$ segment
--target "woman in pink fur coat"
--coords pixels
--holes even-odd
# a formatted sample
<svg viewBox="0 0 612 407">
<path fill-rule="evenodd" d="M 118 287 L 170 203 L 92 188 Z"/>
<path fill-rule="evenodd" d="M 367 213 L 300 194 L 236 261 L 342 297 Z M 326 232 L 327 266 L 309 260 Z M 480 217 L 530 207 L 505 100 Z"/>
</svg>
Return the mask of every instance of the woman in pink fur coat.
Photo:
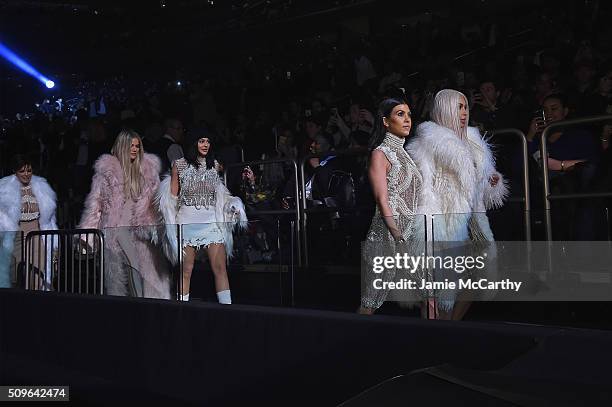
<svg viewBox="0 0 612 407">
<path fill-rule="evenodd" d="M 104 274 L 105 290 L 107 294 L 124 296 L 129 295 L 170 299 L 170 276 L 164 259 L 153 243 L 157 241 L 156 226 L 161 218 L 153 200 L 159 184 L 160 161 L 156 156 L 144 153 L 140 136 L 133 131 L 125 130 L 119 133 L 111 151 L 111 155 L 105 154 L 98 159 L 94 167 L 95 171 L 90 192 L 85 201 L 85 207 L 79 227 L 88 228 L 103 229 L 105 240 L 105 267 Z"/>
</svg>

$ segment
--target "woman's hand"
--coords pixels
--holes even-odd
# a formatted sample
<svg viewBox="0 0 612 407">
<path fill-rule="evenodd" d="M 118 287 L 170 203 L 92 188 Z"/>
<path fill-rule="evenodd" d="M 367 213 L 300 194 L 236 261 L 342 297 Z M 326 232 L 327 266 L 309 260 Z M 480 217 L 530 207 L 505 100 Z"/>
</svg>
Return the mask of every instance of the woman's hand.
<svg viewBox="0 0 612 407">
<path fill-rule="evenodd" d="M 489 183 L 491 187 L 495 187 L 498 183 L 500 179 L 500 176 L 497 174 L 493 174 L 489 179 Z"/>
<path fill-rule="evenodd" d="M 536 134 L 541 133 L 544 129 L 546 126 L 544 120 L 540 117 L 534 117 L 531 122 L 526 137 L 528 141 L 532 141 L 535 138 Z"/>
</svg>

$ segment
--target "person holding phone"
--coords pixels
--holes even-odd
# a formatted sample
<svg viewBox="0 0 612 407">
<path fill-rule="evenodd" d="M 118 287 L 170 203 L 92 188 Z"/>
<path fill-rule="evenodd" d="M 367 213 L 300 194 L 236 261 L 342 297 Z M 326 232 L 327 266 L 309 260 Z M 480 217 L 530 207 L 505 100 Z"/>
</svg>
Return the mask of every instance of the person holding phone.
<svg viewBox="0 0 612 407">
<path fill-rule="evenodd" d="M 560 128 L 548 135 L 548 169 L 556 173 L 572 171 L 576 165 L 587 161 L 594 160 L 597 156 L 597 147 L 594 141 L 594 137 L 588 132 L 579 128 Z M 526 137 L 529 143 L 529 151 L 536 160 L 540 163 L 540 136 L 544 129 L 552 123 L 565 120 L 569 113 L 566 97 L 562 94 L 552 94 L 543 99 L 542 110 L 538 111 L 530 123 Z"/>
</svg>

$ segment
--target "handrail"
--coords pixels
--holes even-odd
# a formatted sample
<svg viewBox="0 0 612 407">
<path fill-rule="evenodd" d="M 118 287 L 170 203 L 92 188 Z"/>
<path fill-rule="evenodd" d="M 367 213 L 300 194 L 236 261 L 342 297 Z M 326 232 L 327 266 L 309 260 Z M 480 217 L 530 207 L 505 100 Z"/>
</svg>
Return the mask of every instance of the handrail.
<svg viewBox="0 0 612 407">
<path fill-rule="evenodd" d="M 294 182 L 294 200 L 296 205 L 295 209 L 281 210 L 274 211 L 270 210 L 262 211 L 252 211 L 249 213 L 260 214 L 295 214 L 297 226 L 297 250 L 298 264 L 301 268 L 301 240 L 299 232 L 300 232 L 300 221 L 301 215 L 298 202 L 299 202 L 299 187 L 298 168 L 296 160 L 292 158 L 278 158 L 276 159 L 251 161 L 231 164 L 227 166 L 224 172 L 224 182 L 227 187 L 227 175 L 230 169 L 231 168 L 265 164 L 284 163 L 289 163 L 293 164 Z"/>
<path fill-rule="evenodd" d="M 579 124 L 587 124 L 610 120 L 612 120 L 612 115 L 602 115 L 598 116 L 553 122 L 545 128 L 540 137 L 540 148 L 542 165 L 543 191 L 545 217 L 546 239 L 552 241 L 552 225 L 550 213 L 551 207 L 550 201 L 553 199 L 565 199 L 592 198 L 612 196 L 612 192 L 606 193 L 578 194 L 574 197 L 560 198 L 560 195 L 550 195 L 550 183 L 548 169 L 548 155 L 546 139 L 552 129 L 556 129 L 562 127 Z"/>
<path fill-rule="evenodd" d="M 44 256 L 46 257 L 45 266 L 45 280 L 48 273 L 51 273 L 49 282 L 52 284 L 53 278 L 53 268 L 51 264 L 51 255 L 54 247 L 59 247 L 58 237 L 63 236 L 66 246 L 67 241 L 66 236 L 79 236 L 79 242 L 85 235 L 85 242 L 89 241 L 88 236 L 92 235 L 97 237 L 100 242 L 99 246 L 100 260 L 100 283 L 98 292 L 101 296 L 104 292 L 104 264 L 105 260 L 104 253 L 104 235 L 102 231 L 98 229 L 66 229 L 62 230 L 42 230 L 32 231 L 28 233 L 25 239 L 25 243 L 26 289 L 31 289 L 30 282 L 30 278 L 32 263 L 31 261 L 34 256 L 34 247 L 31 241 L 37 236 L 44 236 Z M 86 291 L 89 292 L 89 262 L 87 261 L 86 266 Z M 72 273 L 73 277 L 72 284 L 72 292 L 74 292 L 74 263 L 72 265 Z M 60 274 L 58 270 L 58 291 L 61 287 Z M 90 251 L 88 247 L 85 254 L 86 259 L 89 260 Z M 78 257 L 81 261 L 81 248 L 79 246 Z M 38 250 L 39 259 L 42 253 L 39 245 Z M 74 251 L 72 248 L 71 252 L 73 262 L 74 260 Z M 49 246 L 48 236 L 53 236 Z M 79 273 L 82 271 L 80 261 L 79 263 Z M 93 271 L 95 276 L 96 267 L 94 263 Z M 94 281 L 94 292 L 96 291 L 95 280 Z M 81 286 L 79 281 L 79 294 L 81 290 Z M 67 281 L 63 284 L 67 287 Z M 64 261 L 68 261 L 67 257 Z M 68 256 L 66 251 L 65 255 Z"/>
<path fill-rule="evenodd" d="M 493 134 L 513 134 L 520 138 L 523 158 L 523 169 L 522 173 L 523 177 L 523 196 L 520 202 L 524 202 L 524 219 L 525 235 L 526 241 L 530 241 L 531 239 L 530 205 L 531 205 L 530 199 L 528 157 L 528 146 L 526 137 L 522 131 L 512 128 L 504 128 L 504 129 L 493 130 Z"/>
<path fill-rule="evenodd" d="M 300 207 L 302 223 L 301 225 L 302 239 L 304 258 L 304 265 L 308 268 L 309 262 L 307 231 L 307 214 L 309 210 L 307 206 L 305 182 L 305 170 L 304 172 L 305 163 L 312 158 L 318 158 L 329 157 L 330 155 L 341 156 L 366 155 L 368 154 L 368 149 L 364 148 L 357 148 L 353 149 L 347 149 L 307 155 L 300 160 L 300 188 L 301 198 L 299 207 Z M 298 233 L 301 226 L 298 224 Z"/>
</svg>

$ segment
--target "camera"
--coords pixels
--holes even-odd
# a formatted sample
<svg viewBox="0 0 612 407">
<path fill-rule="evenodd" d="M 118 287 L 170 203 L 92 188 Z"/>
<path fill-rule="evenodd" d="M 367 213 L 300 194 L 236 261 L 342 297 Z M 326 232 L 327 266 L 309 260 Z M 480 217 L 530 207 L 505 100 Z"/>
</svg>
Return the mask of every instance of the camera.
<svg viewBox="0 0 612 407">
<path fill-rule="evenodd" d="M 310 117 L 312 116 L 312 112 L 311 109 L 306 109 L 305 112 L 305 117 Z"/>
</svg>

